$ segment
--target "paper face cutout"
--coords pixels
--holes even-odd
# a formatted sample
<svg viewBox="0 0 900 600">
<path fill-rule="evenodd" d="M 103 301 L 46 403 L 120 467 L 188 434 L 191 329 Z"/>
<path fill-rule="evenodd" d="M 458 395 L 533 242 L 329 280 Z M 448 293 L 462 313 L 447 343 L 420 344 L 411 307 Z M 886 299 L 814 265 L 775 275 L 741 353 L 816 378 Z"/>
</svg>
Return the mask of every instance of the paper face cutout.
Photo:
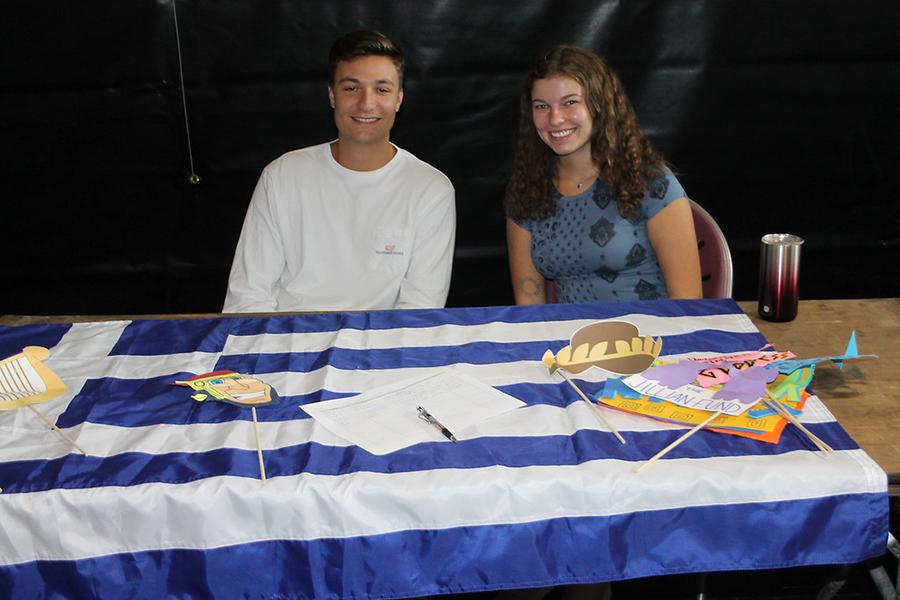
<svg viewBox="0 0 900 600">
<path fill-rule="evenodd" d="M 786 356 L 784 353 L 772 353 L 771 357 L 763 356 L 735 357 L 735 360 L 695 361 L 689 360 L 655 366 L 640 374 L 636 374 L 624 379 L 623 383 L 635 391 L 687 408 L 736 416 L 741 414 L 766 396 L 767 385 L 776 379 L 779 371 L 766 368 L 769 364 Z"/>
<path fill-rule="evenodd" d="M 27 346 L 21 353 L 0 361 L 0 410 L 13 410 L 26 405 L 45 402 L 60 395 L 66 391 L 66 386 L 53 371 L 44 365 L 42 361 L 46 360 L 49 356 L 49 352 L 46 348 L 38 346 Z"/>
<path fill-rule="evenodd" d="M 270 385 L 253 377 L 230 371 L 216 371 L 180 381 L 174 382 L 178 385 L 189 387 L 196 392 L 190 397 L 199 402 L 204 401 L 209 398 L 234 404 L 239 406 L 250 407 L 262 406 L 275 403 L 280 399 Z"/>
<path fill-rule="evenodd" d="M 253 377 L 228 370 L 222 370 L 199 375 L 188 379 L 173 382 L 177 385 L 191 388 L 195 393 L 190 396 L 194 401 L 203 402 L 209 398 L 243 407 L 249 407 L 252 413 L 261 484 L 265 485 L 267 479 L 262 450 L 256 408 L 278 402 L 279 398 L 274 389 L 268 384 Z"/>
<path fill-rule="evenodd" d="M 603 321 L 584 326 L 573 334 L 570 345 L 563 348 L 555 355 L 549 350 L 544 354 L 542 360 L 551 373 L 561 368 L 575 375 L 593 366 L 618 374 L 627 375 L 638 373 L 648 368 L 659 355 L 662 347 L 662 338 L 641 337 L 636 326 L 624 321 Z"/>
</svg>

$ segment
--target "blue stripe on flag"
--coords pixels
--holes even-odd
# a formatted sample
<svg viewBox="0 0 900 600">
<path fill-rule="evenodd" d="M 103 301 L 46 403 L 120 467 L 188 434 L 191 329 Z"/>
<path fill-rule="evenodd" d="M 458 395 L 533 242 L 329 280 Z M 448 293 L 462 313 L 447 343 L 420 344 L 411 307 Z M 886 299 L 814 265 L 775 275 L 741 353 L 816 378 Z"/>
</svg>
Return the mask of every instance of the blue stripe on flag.
<svg viewBox="0 0 900 600">
<path fill-rule="evenodd" d="M 190 399 L 192 391 L 184 387 L 172 385 L 173 380 L 189 377 L 187 373 L 139 380 L 111 378 L 88 380 L 57 420 L 57 426 L 71 428 L 86 422 L 123 427 L 143 427 L 164 424 L 185 425 L 199 423 L 220 423 L 251 418 L 249 410 L 227 403 L 208 400 L 201 403 Z M 310 419 L 307 414 L 299 410 L 298 406 L 320 401 L 348 397 L 356 394 L 349 392 L 338 392 L 322 389 L 303 395 L 281 396 L 278 403 L 257 408 L 258 421 L 269 422 Z M 496 387 L 530 405 L 547 404 L 563 407 L 581 400 L 566 383 L 550 384 L 514 384 Z M 592 395 L 601 389 L 603 383 L 581 382 L 581 388 Z"/>
<path fill-rule="evenodd" d="M 207 319 L 200 318 L 179 320 L 136 320 L 127 325 L 110 353 L 111 356 L 120 355 L 162 355 L 195 352 L 221 352 L 231 330 L 239 319 Z"/>
<path fill-rule="evenodd" d="M 4 359 L 21 352 L 25 346 L 42 346 L 52 350 L 73 325 L 68 324 L 46 324 L 11 327 L 0 326 L 0 360 Z"/>
<path fill-rule="evenodd" d="M 308 372 L 328 366 L 345 370 L 371 370 L 439 366 L 458 364 L 490 364 L 529 360 L 539 360 L 548 347 L 546 342 L 515 342 L 511 343 L 474 342 L 447 346 L 356 349 L 329 348 L 322 352 L 294 352 L 234 355 L 222 356 L 216 364 L 216 369 L 229 369 L 244 373 Z M 554 342 L 550 346 L 562 347 L 565 342 Z"/>
<path fill-rule="evenodd" d="M 621 432 L 627 443 L 623 445 L 608 431 L 580 430 L 571 435 L 478 438 L 456 442 L 433 442 L 418 444 L 387 455 L 374 455 L 356 446 L 336 447 L 307 443 L 265 451 L 264 458 L 268 478 L 306 473 L 335 476 L 358 472 L 397 473 L 449 468 L 458 469 L 489 467 L 495 465 L 515 468 L 532 466 L 575 465 L 601 459 L 637 461 L 647 460 L 685 432 L 681 429 L 647 432 Z M 72 454 L 49 460 L 25 460 L 0 463 L 0 481 L 4 482 L 4 495 L 61 488 L 69 489 L 136 485 L 148 483 L 183 483 L 205 477 L 236 476 L 254 479 L 260 477 L 256 451 L 222 448 L 204 452 L 156 454 L 129 452 L 106 457 Z M 700 431 L 668 453 L 665 459 L 779 455 L 800 450 L 815 450 L 804 436 L 786 432 L 777 445 L 714 432 Z M 856 449 L 857 445 L 836 422 L 812 425 L 808 427 L 836 450 Z M 252 423 L 240 422 L 233 426 L 245 428 L 248 442 L 253 440 Z"/>
<path fill-rule="evenodd" d="M 184 373 L 142 380 L 106 378 L 87 381 L 58 418 L 57 425 L 64 428 L 71 428 L 86 422 L 123 427 L 143 427 L 161 424 L 184 425 L 198 423 L 220 423 L 251 418 L 249 410 L 227 403 L 208 400 L 201 403 L 190 399 L 192 391 L 187 388 L 170 384 L 175 380 L 185 378 L 190 374 Z M 258 421 L 269 422 L 308 419 L 308 414 L 299 410 L 298 406 L 324 400 L 347 397 L 356 394 L 345 392 L 340 393 L 327 390 L 317 390 L 308 394 L 293 396 L 281 396 L 279 403 L 257 408 Z M 563 407 L 581 400 L 566 383 L 550 384 L 514 384 L 496 387 L 530 405 L 547 404 Z M 600 390 L 602 383 L 582 382 L 582 390 L 592 394 Z"/>
<path fill-rule="evenodd" d="M 385 598 L 486 591 L 498 589 L 609 581 L 686 573 L 771 569 L 802 565 L 855 563 L 884 554 L 883 540 L 887 538 L 888 506 L 885 494 L 860 494 L 783 502 L 682 508 L 601 517 L 561 518 L 520 524 L 459 527 L 441 530 L 412 530 L 360 537 L 265 541 L 204 550 L 188 549 L 153 550 L 70 561 L 37 561 L 0 568 L 0 594 L 9 597 L 70 597 L 116 599 L 176 597 L 322 598 L 327 597 Z M 803 554 L 797 554 L 798 538 L 805 538 Z M 767 516 L 761 525 L 757 515 Z"/>
<path fill-rule="evenodd" d="M 210 400 L 198 402 L 190 398 L 193 392 L 190 388 L 173 385 L 174 381 L 191 377 L 191 373 L 177 373 L 172 375 L 146 379 L 129 379 L 107 378 L 87 380 L 80 391 L 72 400 L 57 421 L 57 425 L 64 428 L 73 427 L 84 422 L 130 427 L 148 426 L 162 424 L 221 423 L 241 418 L 245 411 L 249 418 L 250 410 L 227 403 Z M 267 413 L 270 420 L 289 420 L 296 417 L 297 408 L 282 402 L 257 409 L 260 414 Z"/>
</svg>

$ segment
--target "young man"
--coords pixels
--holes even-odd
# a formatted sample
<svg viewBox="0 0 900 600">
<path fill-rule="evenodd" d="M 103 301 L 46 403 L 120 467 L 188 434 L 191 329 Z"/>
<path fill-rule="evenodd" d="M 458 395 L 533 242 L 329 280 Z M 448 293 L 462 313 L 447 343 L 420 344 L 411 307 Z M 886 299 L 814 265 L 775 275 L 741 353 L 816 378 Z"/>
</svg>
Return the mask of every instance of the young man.
<svg viewBox="0 0 900 600">
<path fill-rule="evenodd" d="M 358 31 L 336 40 L 330 52 L 331 76 L 328 92 L 338 132 L 338 140 L 289 152 L 265 167 L 249 206 L 233 262 L 223 312 L 248 312 L 443 307 L 448 293 L 455 234 L 455 198 L 453 186 L 444 174 L 388 141 L 390 132 L 403 99 L 403 57 L 391 40 L 376 31 Z"/>
</svg>

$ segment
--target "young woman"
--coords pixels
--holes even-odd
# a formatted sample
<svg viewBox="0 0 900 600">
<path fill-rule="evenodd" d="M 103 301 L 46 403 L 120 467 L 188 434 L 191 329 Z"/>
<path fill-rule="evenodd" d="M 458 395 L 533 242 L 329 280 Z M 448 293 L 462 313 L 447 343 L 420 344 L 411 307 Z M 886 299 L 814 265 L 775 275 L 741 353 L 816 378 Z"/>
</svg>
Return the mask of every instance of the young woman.
<svg viewBox="0 0 900 600">
<path fill-rule="evenodd" d="M 508 184 L 504 203 L 507 219 L 507 238 L 513 287 L 517 305 L 547 303 L 546 280 L 554 280 L 559 302 L 584 302 L 600 300 L 634 300 L 664 298 L 698 298 L 702 296 L 698 251 L 689 200 L 661 156 L 639 128 L 633 110 L 616 75 L 596 54 L 579 48 L 561 45 L 544 55 L 529 76 L 522 94 L 519 136 L 512 176 Z"/>
</svg>

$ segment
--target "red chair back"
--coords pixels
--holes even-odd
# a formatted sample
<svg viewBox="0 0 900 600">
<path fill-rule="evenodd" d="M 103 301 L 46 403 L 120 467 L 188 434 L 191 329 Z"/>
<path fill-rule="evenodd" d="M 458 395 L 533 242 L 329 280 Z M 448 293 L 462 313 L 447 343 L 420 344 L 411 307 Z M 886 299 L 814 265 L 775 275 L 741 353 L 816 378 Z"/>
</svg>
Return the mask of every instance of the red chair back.
<svg viewBox="0 0 900 600">
<path fill-rule="evenodd" d="M 692 213 L 700 257 L 703 298 L 720 298 L 731 297 L 733 284 L 732 261 L 730 250 L 727 241 L 718 225 L 709 213 L 698 204 L 691 199 Z"/>
</svg>

